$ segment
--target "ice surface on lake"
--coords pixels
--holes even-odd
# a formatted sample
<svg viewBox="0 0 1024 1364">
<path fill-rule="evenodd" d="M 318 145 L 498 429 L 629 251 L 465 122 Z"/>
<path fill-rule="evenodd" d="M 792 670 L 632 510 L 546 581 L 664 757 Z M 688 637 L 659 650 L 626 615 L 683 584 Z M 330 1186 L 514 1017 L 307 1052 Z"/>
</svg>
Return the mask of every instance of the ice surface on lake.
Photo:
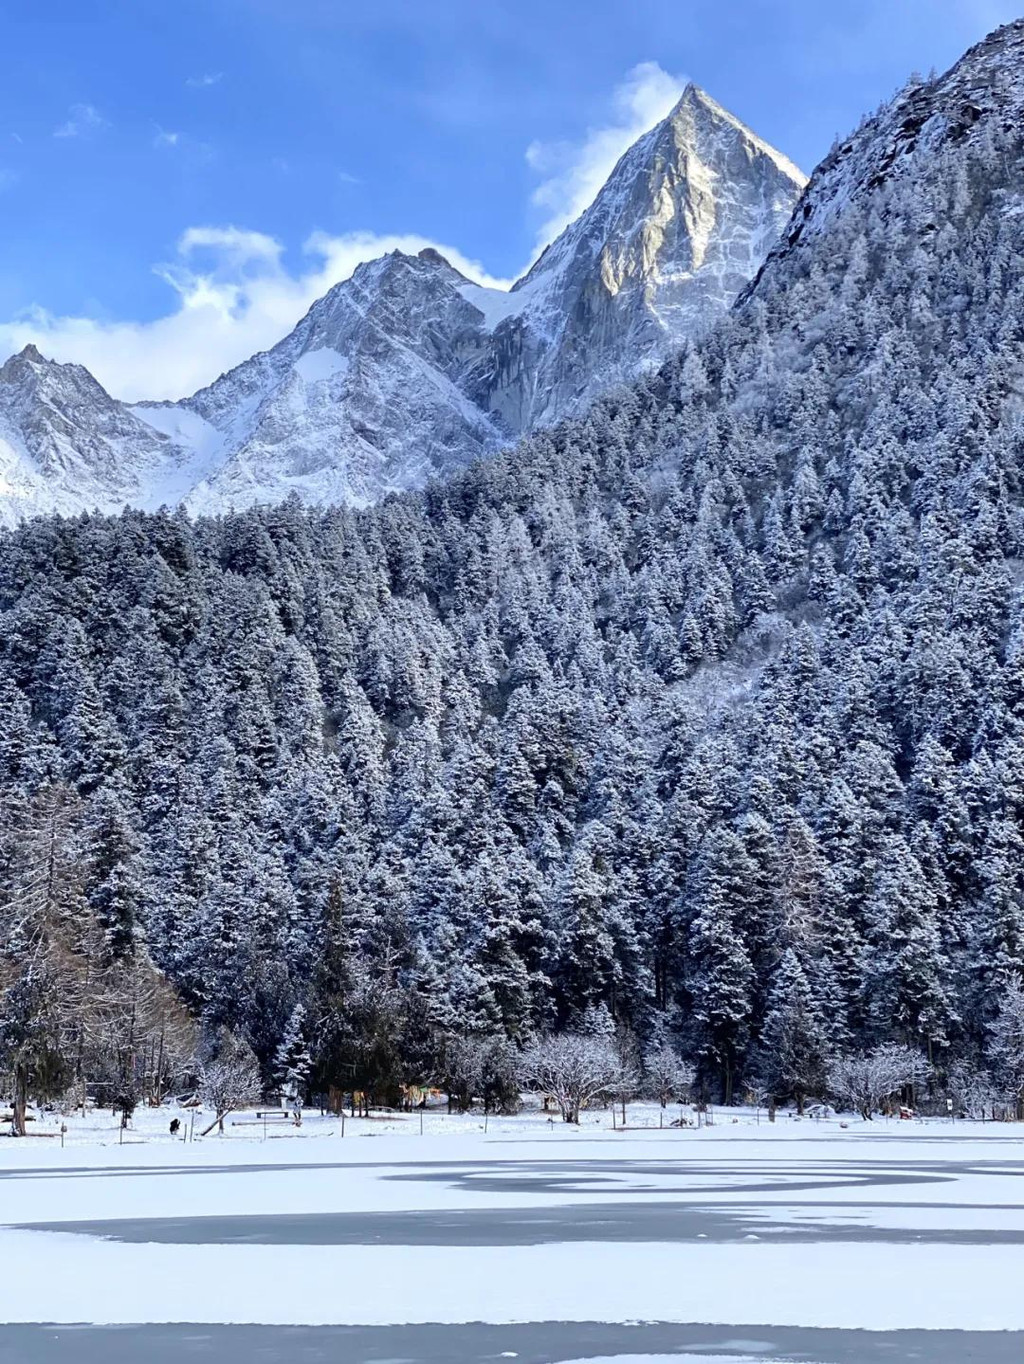
<svg viewBox="0 0 1024 1364">
<path fill-rule="evenodd" d="M 539 1129 L 530 1115 L 479 1131 L 419 1140 L 415 1120 L 407 1135 L 325 1136 L 330 1119 L 308 1118 L 300 1136 L 261 1140 L 246 1126 L 219 1140 L 97 1148 L 11 1143 L 0 1149 L 4 1264 L 0 1319 L 7 1322 L 197 1322 L 395 1326 L 405 1323 L 704 1323 L 735 1327 L 734 1359 L 755 1358 L 760 1327 L 890 1331 L 1024 1331 L 1024 1296 L 1019 1292 L 1024 1226 L 1021 1142 L 1013 1125 L 879 1124 L 739 1124 L 692 1130 Z"/>
</svg>

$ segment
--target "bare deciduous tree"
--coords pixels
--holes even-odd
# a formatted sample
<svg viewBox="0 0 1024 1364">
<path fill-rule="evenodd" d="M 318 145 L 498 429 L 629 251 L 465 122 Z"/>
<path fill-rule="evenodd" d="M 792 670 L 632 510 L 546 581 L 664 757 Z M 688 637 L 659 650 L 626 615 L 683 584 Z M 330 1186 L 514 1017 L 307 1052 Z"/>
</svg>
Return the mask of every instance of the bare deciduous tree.
<svg viewBox="0 0 1024 1364">
<path fill-rule="evenodd" d="M 884 1044 L 869 1052 L 851 1053 L 835 1060 L 829 1068 L 828 1083 L 832 1094 L 841 1102 L 849 1103 L 865 1120 L 870 1120 L 874 1112 L 908 1085 L 920 1083 L 930 1073 L 927 1060 L 918 1050 L 899 1044 Z"/>
<path fill-rule="evenodd" d="M 990 1036 L 989 1050 L 1007 1092 L 1012 1098 L 1018 1117 L 1024 1115 L 1024 978 L 1015 974 L 1009 981 L 1004 991 L 996 1018 L 989 1028 Z"/>
<path fill-rule="evenodd" d="M 89 944 L 82 937 L 83 921 L 75 914 L 81 903 L 80 835 L 81 803 L 67 787 L 52 785 L 4 813 L 0 833 L 0 1027 L 0 1051 L 13 1079 L 12 1134 L 24 1137 L 30 1088 L 43 1095 L 65 1089 L 71 1061 L 77 1049 L 83 1005 L 88 996 Z"/>
<path fill-rule="evenodd" d="M 999 1092 L 988 1072 L 977 1068 L 961 1060 L 950 1068 L 947 1083 L 948 1091 L 957 1111 L 971 1118 L 983 1118 L 999 1101 Z"/>
<path fill-rule="evenodd" d="M 95 975 L 87 1010 L 83 1011 L 84 1055 L 92 1082 L 99 1082 L 114 1106 L 121 1110 L 122 1126 L 127 1126 L 136 1106 L 144 1100 L 159 1104 L 165 1083 L 180 1078 L 191 1068 L 195 1052 L 195 1025 L 164 977 L 159 973 L 139 946 L 106 966 Z"/>
<path fill-rule="evenodd" d="M 442 1052 L 441 1063 L 437 1079 L 448 1094 L 449 1111 L 468 1112 L 476 1096 L 483 1093 L 485 1081 L 485 1069 L 488 1057 L 488 1042 L 480 1037 L 454 1035 L 445 1039 Z"/>
<path fill-rule="evenodd" d="M 205 1136 L 216 1127 L 222 1134 L 227 1113 L 258 1103 L 262 1092 L 258 1063 L 251 1049 L 241 1040 L 228 1033 L 223 1033 L 220 1038 L 216 1057 L 201 1066 L 199 1081 L 199 1095 L 203 1102 L 213 1108 L 216 1115 L 213 1121 L 200 1135 Z"/>
<path fill-rule="evenodd" d="M 662 1041 L 645 1053 L 644 1064 L 646 1086 L 651 1097 L 656 1098 L 663 1109 L 670 1102 L 680 1099 L 687 1094 L 695 1078 L 695 1066 L 683 1059 L 677 1050 L 668 1041 Z"/>
<path fill-rule="evenodd" d="M 540 1039 L 521 1054 L 519 1074 L 525 1088 L 554 1098 L 564 1121 L 578 1124 L 580 1111 L 598 1097 L 621 1091 L 624 1078 L 624 1068 L 613 1042 L 605 1038 L 568 1033 Z"/>
</svg>

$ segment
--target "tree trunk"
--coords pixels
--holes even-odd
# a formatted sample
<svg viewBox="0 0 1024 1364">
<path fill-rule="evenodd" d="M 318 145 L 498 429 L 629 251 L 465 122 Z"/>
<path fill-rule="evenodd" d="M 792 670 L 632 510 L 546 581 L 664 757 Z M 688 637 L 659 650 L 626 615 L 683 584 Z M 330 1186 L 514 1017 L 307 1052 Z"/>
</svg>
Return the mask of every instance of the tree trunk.
<svg viewBox="0 0 1024 1364">
<path fill-rule="evenodd" d="M 164 1060 L 165 1028 L 162 1024 L 159 1041 L 159 1049 L 155 1064 L 154 1085 L 153 1093 L 155 1098 L 155 1106 L 159 1107 L 162 1104 Z"/>
<path fill-rule="evenodd" d="M 225 1110 L 218 1114 L 210 1125 L 200 1133 L 200 1137 L 204 1137 L 213 1131 L 214 1127 L 218 1127 L 220 1133 L 223 1134 L 224 1130 L 224 1118 L 230 1110 Z"/>
<path fill-rule="evenodd" d="M 15 1087 L 12 1108 L 12 1135 L 16 1137 L 25 1137 L 27 1133 L 26 1111 L 27 1107 L 27 1086 L 28 1080 L 27 1067 L 24 1061 L 20 1060 L 15 1065 L 14 1075 Z"/>
</svg>

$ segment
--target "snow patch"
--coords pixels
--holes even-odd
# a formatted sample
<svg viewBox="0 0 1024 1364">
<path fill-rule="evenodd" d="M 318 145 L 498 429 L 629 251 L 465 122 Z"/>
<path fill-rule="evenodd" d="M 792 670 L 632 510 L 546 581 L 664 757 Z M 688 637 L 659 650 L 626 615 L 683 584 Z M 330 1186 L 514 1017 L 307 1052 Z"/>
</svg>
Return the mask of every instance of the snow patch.
<svg viewBox="0 0 1024 1364">
<path fill-rule="evenodd" d="M 525 302 L 524 293 L 485 287 L 470 283 L 458 287 L 458 291 L 464 299 L 484 315 L 484 326 L 490 331 L 495 330 L 500 323 L 509 317 L 517 315 L 523 311 Z"/>
<path fill-rule="evenodd" d="M 9 1322 L 200 1322 L 346 1325 L 543 1321 L 698 1321 L 746 1328 L 763 1324 L 864 1329 L 1024 1330 L 1024 1307 L 1016 1258 L 998 1246 L 833 1244 L 825 1255 L 817 1244 L 759 1246 L 576 1242 L 522 1247 L 459 1247 L 370 1245 L 206 1244 L 188 1246 L 116 1243 L 67 1233 L 3 1230 L 0 1239 L 5 1265 L 4 1319 Z"/>
<path fill-rule="evenodd" d="M 319 347 L 305 352 L 296 359 L 293 367 L 296 374 L 306 383 L 322 382 L 336 375 L 345 375 L 348 371 L 350 363 L 348 358 L 330 347 Z"/>
<path fill-rule="evenodd" d="M 223 434 L 198 414 L 183 406 L 158 404 L 132 406 L 133 413 L 156 431 L 170 438 L 175 444 L 198 454 L 213 455 L 223 446 L 224 440 Z"/>
</svg>

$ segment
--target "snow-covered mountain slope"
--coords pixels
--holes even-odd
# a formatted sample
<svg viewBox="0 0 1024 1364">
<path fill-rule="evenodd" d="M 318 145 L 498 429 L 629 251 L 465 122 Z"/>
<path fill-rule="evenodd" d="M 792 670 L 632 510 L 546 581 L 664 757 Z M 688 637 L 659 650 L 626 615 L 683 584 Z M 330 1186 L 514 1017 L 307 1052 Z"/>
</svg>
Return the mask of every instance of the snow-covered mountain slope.
<svg viewBox="0 0 1024 1364">
<path fill-rule="evenodd" d="M 850 203 L 865 203 L 878 189 L 920 172 L 945 148 L 980 139 L 991 141 L 996 132 L 1024 125 L 1024 18 L 993 31 L 936 80 L 911 82 L 844 141 L 837 143 L 819 166 L 796 212 L 744 292 L 751 292 L 764 272 L 773 272 L 801 245 L 827 229 Z M 1005 204 L 1006 211 L 1024 211 L 1024 189 Z M 931 233 L 936 225 L 922 222 L 922 232 Z"/>
<path fill-rule="evenodd" d="M 391 489 L 421 486 L 430 474 L 461 466 L 500 443 L 501 433 L 487 412 L 473 400 L 474 371 L 485 362 L 490 338 L 477 310 L 461 293 L 469 281 L 433 251 L 411 257 L 397 252 L 359 267 L 350 279 L 334 287 L 281 344 L 236 368 L 180 405 L 162 409 L 159 420 L 167 431 L 167 414 L 178 410 L 202 419 L 204 439 L 217 432 L 225 455 L 219 468 L 193 490 L 186 503 L 198 511 L 277 500 L 296 490 L 305 501 L 365 505 Z"/>
<path fill-rule="evenodd" d="M 467 279 L 432 249 L 411 257 L 397 252 L 362 266 L 318 301 L 290 335 L 182 402 L 125 406 L 116 402 L 79 366 L 48 366 L 49 385 L 26 384 L 14 374 L 0 399 L 0 515 L 9 520 L 39 511 L 180 503 L 199 513 L 277 501 L 296 491 L 305 502 L 365 505 L 391 490 L 417 487 L 513 440 L 524 432 L 578 411 L 601 391 L 632 378 L 685 339 L 698 336 L 729 307 L 784 228 L 805 184 L 800 171 L 697 88 L 689 85 L 672 113 L 626 152 L 592 205 L 558 237 L 510 292 L 483 288 Z M 34 372 L 46 364 L 34 353 L 7 362 Z"/>
<path fill-rule="evenodd" d="M 659 361 L 669 348 L 701 333 L 728 308 L 787 223 L 805 181 L 798 170 L 692 84 L 669 116 L 624 154 L 592 206 L 562 233 L 510 292 L 485 289 L 460 276 L 435 250 L 371 262 L 328 293 L 280 346 L 245 363 L 181 405 L 222 433 L 225 463 L 185 499 L 191 510 L 213 511 L 279 499 L 294 490 L 308 501 L 365 504 L 391 489 L 417 487 L 526 431 L 577 411 L 599 393 Z"/>
<path fill-rule="evenodd" d="M 55 511 L 71 515 L 84 509 L 119 510 L 126 502 L 149 509 L 177 501 L 195 481 L 191 443 L 171 441 L 123 404 L 113 400 L 83 366 L 48 361 L 31 345 L 0 366 L 0 524 L 12 525 L 26 515 Z"/>
</svg>

